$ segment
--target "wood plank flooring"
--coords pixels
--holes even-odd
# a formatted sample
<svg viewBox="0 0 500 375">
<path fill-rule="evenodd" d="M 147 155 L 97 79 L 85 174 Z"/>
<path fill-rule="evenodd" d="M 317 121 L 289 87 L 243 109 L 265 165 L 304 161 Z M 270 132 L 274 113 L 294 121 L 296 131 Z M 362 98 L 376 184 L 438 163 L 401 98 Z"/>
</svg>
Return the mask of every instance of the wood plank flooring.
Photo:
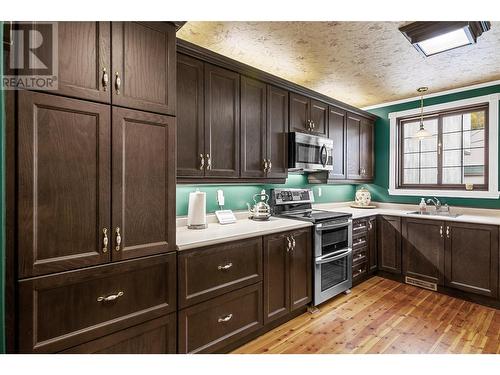
<svg viewBox="0 0 500 375">
<path fill-rule="evenodd" d="M 448 353 L 493 353 L 500 354 L 500 310 L 487 307 L 379 277 L 373 277 L 352 289 L 352 294 L 342 295 L 320 306 L 320 312 L 313 314 L 306 313 L 284 324 L 237 349 L 232 353 L 285 353 L 292 354 L 315 353 Z"/>
</svg>

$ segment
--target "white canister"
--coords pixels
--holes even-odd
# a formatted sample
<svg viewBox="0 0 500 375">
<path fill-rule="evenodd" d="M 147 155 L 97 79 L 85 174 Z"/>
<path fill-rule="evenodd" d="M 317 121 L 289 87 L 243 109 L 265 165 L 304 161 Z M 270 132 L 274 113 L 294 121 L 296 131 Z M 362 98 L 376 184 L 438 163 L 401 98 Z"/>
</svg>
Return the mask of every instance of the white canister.
<svg viewBox="0 0 500 375">
<path fill-rule="evenodd" d="M 187 223 L 189 229 L 203 229 L 207 228 L 206 209 L 206 193 L 198 191 L 189 193 L 188 214 Z"/>
<path fill-rule="evenodd" d="M 356 191 L 355 197 L 355 201 L 356 205 L 362 206 L 366 206 L 370 205 L 371 201 L 371 195 L 369 191 L 365 188 L 364 187 Z"/>
</svg>

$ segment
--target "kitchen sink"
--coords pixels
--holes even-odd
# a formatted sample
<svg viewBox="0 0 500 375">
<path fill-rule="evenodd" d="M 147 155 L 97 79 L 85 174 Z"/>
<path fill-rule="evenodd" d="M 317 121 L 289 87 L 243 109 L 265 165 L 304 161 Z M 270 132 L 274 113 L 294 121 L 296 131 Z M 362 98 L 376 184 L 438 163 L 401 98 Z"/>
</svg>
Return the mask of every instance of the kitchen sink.
<svg viewBox="0 0 500 375">
<path fill-rule="evenodd" d="M 417 211 L 413 211 L 415 212 L 409 212 L 408 214 L 414 215 L 431 216 L 435 216 L 448 217 L 455 218 L 461 216 L 461 214 L 453 214 L 449 212 L 445 211 L 427 211 L 423 212 Z"/>
</svg>

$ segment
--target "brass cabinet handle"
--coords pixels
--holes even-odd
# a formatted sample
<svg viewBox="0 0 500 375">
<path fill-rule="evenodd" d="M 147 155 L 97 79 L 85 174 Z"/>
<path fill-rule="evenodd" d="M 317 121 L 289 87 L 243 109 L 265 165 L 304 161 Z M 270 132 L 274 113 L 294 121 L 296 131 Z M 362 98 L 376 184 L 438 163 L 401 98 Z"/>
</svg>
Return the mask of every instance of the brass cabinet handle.
<svg viewBox="0 0 500 375">
<path fill-rule="evenodd" d="M 291 250 L 293 250 L 295 248 L 296 244 L 296 242 L 294 237 L 293 235 L 291 236 L 292 244 Z"/>
<path fill-rule="evenodd" d="M 267 159 L 263 159 L 263 169 L 264 173 L 267 173 L 268 171 L 268 163 Z"/>
<path fill-rule="evenodd" d="M 124 293 L 125 292 L 121 291 L 116 294 L 114 294 L 104 297 L 106 296 L 101 296 L 97 298 L 97 302 L 106 302 L 113 301 L 124 295 Z"/>
<path fill-rule="evenodd" d="M 270 172 L 272 168 L 272 164 L 271 159 L 268 159 L 268 168 L 267 172 L 269 173 Z"/>
<path fill-rule="evenodd" d="M 109 80 L 109 76 L 107 72 L 106 68 L 103 68 L 103 73 L 102 80 L 103 90 L 106 91 L 107 91 L 107 88 Z"/>
<path fill-rule="evenodd" d="M 444 238 L 443 235 L 443 227 L 441 224 L 439 231 L 441 239 L 442 238 Z"/>
<path fill-rule="evenodd" d="M 119 75 L 119 72 L 116 72 L 115 77 L 115 82 L 116 94 L 118 95 L 120 94 L 121 84 L 121 79 Z"/>
<path fill-rule="evenodd" d="M 200 154 L 200 165 L 199 170 L 203 170 L 205 166 L 205 159 L 203 155 L 204 154 Z"/>
<path fill-rule="evenodd" d="M 373 225 L 371 220 L 369 221 L 368 222 L 368 230 L 371 231 L 373 229 Z"/>
<path fill-rule="evenodd" d="M 206 155 L 207 161 L 207 165 L 206 169 L 209 170 L 213 169 L 212 168 L 212 162 L 210 156 L 211 155 L 207 153 Z"/>
<path fill-rule="evenodd" d="M 224 271 L 229 269 L 233 266 L 232 262 L 230 262 L 223 266 L 221 265 L 218 266 L 218 270 Z"/>
<path fill-rule="evenodd" d="M 314 121 L 311 121 L 311 125 L 313 130 L 315 129 L 315 125 Z"/>
<path fill-rule="evenodd" d="M 450 228 L 448 225 L 446 228 L 446 236 L 449 240 L 450 236 Z"/>
<path fill-rule="evenodd" d="M 108 245 L 109 241 L 107 233 L 108 233 L 108 229 L 107 228 L 103 228 L 103 246 L 102 251 L 103 253 L 107 253 L 108 249 Z"/>
<path fill-rule="evenodd" d="M 116 245 L 115 249 L 116 251 L 120 251 L 121 241 L 122 243 L 122 238 L 120 232 L 120 227 L 117 227 L 115 232 L 116 234 Z"/>
<path fill-rule="evenodd" d="M 231 320 L 233 316 L 233 314 L 231 313 L 223 317 L 219 317 L 218 319 L 218 323 L 227 322 Z"/>
<path fill-rule="evenodd" d="M 286 236 L 287 244 L 287 246 L 286 251 L 289 252 L 292 246 L 292 243 L 290 237 Z"/>
</svg>

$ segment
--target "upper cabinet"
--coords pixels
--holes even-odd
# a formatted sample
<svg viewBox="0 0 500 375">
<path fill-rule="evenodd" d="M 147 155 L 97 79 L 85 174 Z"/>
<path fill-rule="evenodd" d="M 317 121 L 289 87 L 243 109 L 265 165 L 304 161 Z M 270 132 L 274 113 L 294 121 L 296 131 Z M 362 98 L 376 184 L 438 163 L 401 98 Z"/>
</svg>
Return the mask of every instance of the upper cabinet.
<svg viewBox="0 0 500 375">
<path fill-rule="evenodd" d="M 307 132 L 322 136 L 327 136 L 328 105 L 319 101 L 294 93 L 290 93 L 290 131 Z"/>
<path fill-rule="evenodd" d="M 374 154 L 373 139 L 374 123 L 370 120 L 352 113 L 348 113 L 346 120 L 347 138 L 346 147 L 347 169 L 347 180 L 373 180 L 373 170 Z"/>
<path fill-rule="evenodd" d="M 112 102 L 117 105 L 165 114 L 175 115 L 176 94 L 175 79 L 176 68 L 175 63 L 176 40 L 175 35 L 175 25 L 162 22 L 112 22 L 112 74 L 110 78 L 112 85 Z"/>
<path fill-rule="evenodd" d="M 62 95 L 95 101 L 164 114 L 175 115 L 176 94 L 175 79 L 175 54 L 176 48 L 175 25 L 165 22 L 58 22 L 58 93 Z"/>
<path fill-rule="evenodd" d="M 333 140 L 333 170 L 329 172 L 328 179 L 346 179 L 347 175 L 347 167 L 346 142 L 347 138 L 346 119 L 346 111 L 338 108 L 330 106 L 329 109 L 328 123 L 329 133 L 329 138 Z"/>
<path fill-rule="evenodd" d="M 268 164 L 266 177 L 273 178 L 285 179 L 287 176 L 287 169 L 288 165 L 287 158 L 287 140 L 288 118 L 288 91 L 269 85 L 267 87 L 267 130 L 266 134 L 267 142 L 267 158 Z"/>
</svg>

